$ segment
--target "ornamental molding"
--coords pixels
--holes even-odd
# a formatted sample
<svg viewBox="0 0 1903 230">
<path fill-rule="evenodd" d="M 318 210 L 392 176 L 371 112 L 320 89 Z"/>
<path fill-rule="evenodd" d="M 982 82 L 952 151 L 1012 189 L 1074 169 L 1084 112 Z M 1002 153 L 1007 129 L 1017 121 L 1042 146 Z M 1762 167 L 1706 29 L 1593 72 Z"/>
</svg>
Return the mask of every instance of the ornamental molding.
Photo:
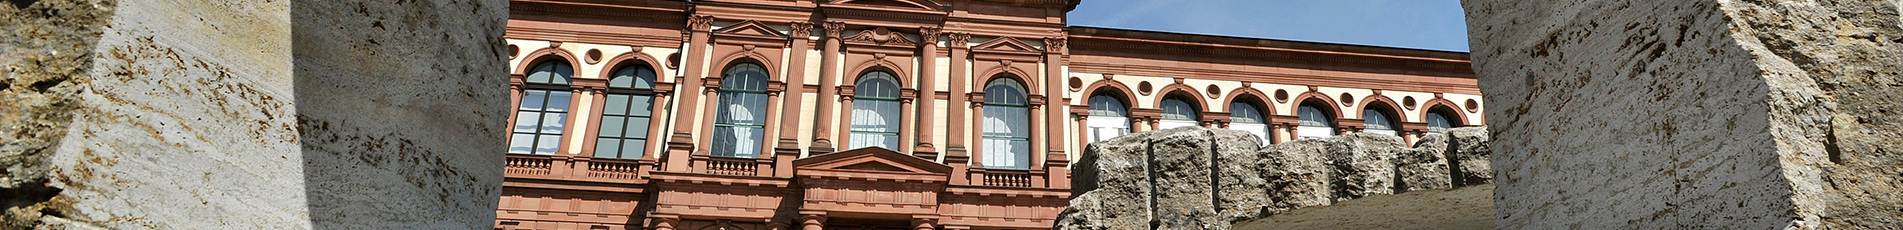
<svg viewBox="0 0 1903 230">
<path fill-rule="evenodd" d="M 881 27 L 876 29 L 862 31 L 855 35 L 845 39 L 846 42 L 867 43 L 879 45 L 912 46 L 920 44 L 906 37 L 901 33 Z"/>
<path fill-rule="evenodd" d="M 805 39 L 810 37 L 814 26 L 811 21 L 794 21 L 790 23 L 791 27 L 791 37 L 794 39 Z"/>
</svg>

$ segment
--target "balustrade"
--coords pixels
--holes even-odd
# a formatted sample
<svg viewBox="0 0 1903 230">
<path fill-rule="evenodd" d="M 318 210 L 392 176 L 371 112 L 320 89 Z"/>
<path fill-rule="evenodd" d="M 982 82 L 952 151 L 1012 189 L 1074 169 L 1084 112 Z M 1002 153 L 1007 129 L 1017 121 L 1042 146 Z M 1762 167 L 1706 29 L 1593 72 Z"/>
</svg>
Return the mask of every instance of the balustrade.
<svg viewBox="0 0 1903 230">
<path fill-rule="evenodd" d="M 589 162 L 587 169 L 587 175 L 591 178 L 595 178 L 615 180 L 636 180 L 640 179 L 640 173 L 642 168 L 638 162 L 625 161 L 621 160 L 608 160 L 596 159 Z"/>
<path fill-rule="evenodd" d="M 548 156 L 538 155 L 522 155 L 508 154 L 505 163 L 505 174 L 512 175 L 544 176 L 551 175 L 553 159 Z"/>
<path fill-rule="evenodd" d="M 753 176 L 757 175 L 759 167 L 758 163 L 754 159 L 722 158 L 716 157 L 708 159 L 707 168 L 707 173 L 719 175 L 748 176 Z"/>
<path fill-rule="evenodd" d="M 1025 171 L 987 171 L 983 173 L 983 186 L 1008 187 L 1033 187 L 1032 174 Z"/>
</svg>

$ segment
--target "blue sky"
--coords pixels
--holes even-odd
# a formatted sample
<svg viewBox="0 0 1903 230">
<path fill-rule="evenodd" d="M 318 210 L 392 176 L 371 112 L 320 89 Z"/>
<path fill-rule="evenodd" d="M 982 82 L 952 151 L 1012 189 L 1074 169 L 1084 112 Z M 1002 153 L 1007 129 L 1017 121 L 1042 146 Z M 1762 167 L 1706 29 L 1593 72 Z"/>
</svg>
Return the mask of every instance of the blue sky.
<svg viewBox="0 0 1903 230">
<path fill-rule="evenodd" d="M 1467 52 L 1468 48 L 1463 12 L 1457 0 L 1086 0 L 1070 14 L 1070 25 L 1276 39 Z"/>
</svg>

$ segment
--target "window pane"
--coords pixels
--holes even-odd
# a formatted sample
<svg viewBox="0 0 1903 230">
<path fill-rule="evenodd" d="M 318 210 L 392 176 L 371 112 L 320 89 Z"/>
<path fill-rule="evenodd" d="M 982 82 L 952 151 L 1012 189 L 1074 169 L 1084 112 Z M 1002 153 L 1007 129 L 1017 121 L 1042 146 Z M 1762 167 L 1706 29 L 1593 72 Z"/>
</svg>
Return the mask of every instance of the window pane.
<svg viewBox="0 0 1903 230">
<path fill-rule="evenodd" d="M 531 133 L 536 132 L 539 125 L 539 121 L 541 117 L 539 112 L 522 111 L 524 112 L 518 112 L 516 119 L 516 123 L 513 132 Z"/>
<path fill-rule="evenodd" d="M 1299 122 L 1301 126 L 1324 127 L 1332 127 L 1331 118 L 1319 109 L 1311 106 L 1300 106 L 1298 109 Z"/>
<path fill-rule="evenodd" d="M 605 96 L 603 115 L 625 115 L 627 110 L 629 97 L 628 95 L 614 94 L 609 94 Z"/>
<path fill-rule="evenodd" d="M 648 128 L 652 119 L 644 117 L 628 117 L 626 123 L 627 121 L 626 128 L 621 137 L 634 138 L 646 138 L 651 130 L 648 129 Z"/>
<path fill-rule="evenodd" d="M 877 147 L 891 149 L 890 145 L 883 145 L 886 141 L 884 135 L 872 133 L 855 132 L 850 134 L 849 139 L 849 144 L 847 149 L 856 149 L 868 147 Z"/>
<path fill-rule="evenodd" d="M 570 84 L 570 78 L 573 74 L 573 70 L 571 66 L 565 62 L 550 62 L 554 64 L 554 76 L 550 76 L 549 83 L 565 85 Z"/>
<path fill-rule="evenodd" d="M 619 155 L 621 140 L 613 138 L 597 138 L 594 157 L 613 158 Z"/>
<path fill-rule="evenodd" d="M 547 111 L 553 111 L 558 112 L 567 111 L 570 101 L 571 92 L 561 91 L 553 91 L 549 93 L 549 99 L 547 105 Z"/>
<path fill-rule="evenodd" d="M 603 116 L 599 128 L 599 136 L 604 137 L 623 137 L 623 128 L 625 127 L 624 122 L 626 118 L 615 116 Z"/>
<path fill-rule="evenodd" d="M 745 158 L 751 158 L 757 156 L 763 133 L 758 128 L 734 127 L 716 127 L 715 134 L 715 143 L 713 155 L 717 156 Z"/>
<path fill-rule="evenodd" d="M 543 115 L 541 133 L 548 134 L 562 134 L 565 123 L 566 114 L 562 113 L 548 113 Z"/>
<path fill-rule="evenodd" d="M 508 153 L 527 154 L 532 153 L 532 144 L 535 140 L 535 135 L 531 134 L 514 134 L 511 138 Z"/>
<path fill-rule="evenodd" d="M 541 110 L 544 103 L 547 91 L 539 90 L 525 90 L 522 97 L 520 109 L 525 110 Z"/>
<path fill-rule="evenodd" d="M 747 99 L 744 104 L 748 110 L 746 110 L 750 115 L 749 124 L 756 125 L 764 125 L 765 121 L 767 108 L 766 104 L 767 98 L 764 94 L 746 94 Z"/>
<path fill-rule="evenodd" d="M 1162 102 L 1160 110 L 1163 110 L 1162 118 L 1172 120 L 1195 120 L 1199 119 L 1197 112 L 1191 104 L 1184 100 L 1171 98 L 1173 99 L 1166 99 Z"/>
<path fill-rule="evenodd" d="M 1095 117 L 1100 116 L 1126 117 L 1127 110 L 1121 100 L 1115 97 L 1107 95 L 1096 95 L 1089 98 L 1090 112 L 1091 116 Z"/>
<path fill-rule="evenodd" d="M 899 146 L 899 139 L 897 135 L 885 135 L 883 139 L 884 139 L 882 146 L 888 149 L 894 150 L 896 151 Z"/>
<path fill-rule="evenodd" d="M 985 158 L 984 165 L 988 168 L 1011 169 L 1028 169 L 1029 141 L 1020 141 L 993 139 L 984 139 Z"/>
<path fill-rule="evenodd" d="M 560 140 L 561 135 L 537 135 L 538 140 L 537 140 L 535 152 L 537 154 L 552 154 L 556 152 L 560 143 L 559 138 Z"/>
<path fill-rule="evenodd" d="M 1437 113 L 1428 113 L 1426 116 L 1426 121 L 1430 132 L 1442 132 L 1446 130 L 1451 128 L 1451 122 L 1446 117 L 1441 115 Z"/>
<path fill-rule="evenodd" d="M 651 69 L 647 68 L 643 68 L 643 71 L 638 72 L 636 81 L 634 87 L 638 89 L 649 89 L 653 88 L 653 82 L 655 81 L 656 75 Z"/>
<path fill-rule="evenodd" d="M 1231 103 L 1231 118 L 1234 123 L 1248 123 L 1252 124 L 1259 123 L 1263 123 L 1265 120 L 1258 109 L 1252 104 L 1240 102 Z"/>
<path fill-rule="evenodd" d="M 734 151 L 735 147 L 734 146 L 738 139 L 735 135 L 734 128 L 729 126 L 719 126 L 714 129 L 712 150 L 709 155 L 725 157 L 733 157 L 735 153 Z"/>
<path fill-rule="evenodd" d="M 609 87 L 614 88 L 632 88 L 636 78 L 635 73 L 640 68 L 634 67 L 626 67 L 617 71 L 608 83 Z"/>
<path fill-rule="evenodd" d="M 552 63 L 544 63 L 536 66 L 532 68 L 532 72 L 526 77 L 526 81 L 530 83 L 548 83 L 550 78 L 553 74 L 552 70 L 553 66 Z"/>
<path fill-rule="evenodd" d="M 628 110 L 628 115 L 645 116 L 650 116 L 652 112 L 652 104 L 653 100 L 652 96 L 642 95 L 634 95 L 629 98 L 630 104 Z"/>
<path fill-rule="evenodd" d="M 640 159 L 645 153 L 646 141 L 639 139 L 629 139 L 623 141 L 621 145 L 621 156 L 627 159 Z"/>
</svg>

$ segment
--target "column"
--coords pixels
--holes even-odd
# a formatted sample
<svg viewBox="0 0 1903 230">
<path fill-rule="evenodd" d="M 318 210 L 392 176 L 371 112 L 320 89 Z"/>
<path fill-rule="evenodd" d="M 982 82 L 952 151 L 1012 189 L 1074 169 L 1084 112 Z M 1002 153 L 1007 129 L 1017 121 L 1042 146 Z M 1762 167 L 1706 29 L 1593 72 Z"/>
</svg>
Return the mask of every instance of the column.
<svg viewBox="0 0 1903 230">
<path fill-rule="evenodd" d="M 689 171 L 688 157 L 695 149 L 693 133 L 699 125 L 694 118 L 699 116 L 698 109 L 695 105 L 699 104 L 701 95 L 695 91 L 702 88 L 702 79 L 706 73 L 704 69 L 706 64 L 703 60 L 708 56 L 711 28 L 714 17 L 706 15 L 694 15 L 689 17 L 688 24 L 689 41 L 685 48 L 688 52 L 682 61 L 684 66 L 682 70 L 684 75 L 678 82 L 681 93 L 677 100 L 676 121 L 673 134 L 669 137 L 666 163 L 667 171 L 684 172 Z"/>
<path fill-rule="evenodd" d="M 1271 142 L 1267 144 L 1279 144 L 1283 142 L 1283 138 L 1285 138 L 1286 134 L 1281 132 L 1283 125 L 1277 124 L 1268 124 L 1268 130 L 1265 130 L 1264 134 L 1270 136 L 1265 138 Z"/>
<path fill-rule="evenodd" d="M 509 114 L 506 121 L 509 128 L 505 129 L 505 134 L 512 138 L 513 134 L 510 130 L 514 129 L 517 111 L 520 107 L 521 98 L 525 84 L 523 75 L 513 74 L 510 78 L 510 101 L 511 105 L 508 110 Z"/>
<path fill-rule="evenodd" d="M 802 110 L 806 72 L 807 52 L 810 48 L 808 43 L 813 27 L 812 23 L 807 21 L 793 21 L 791 25 L 790 45 L 787 72 L 782 74 L 785 80 L 787 94 L 783 96 L 781 120 L 799 121 L 806 111 Z M 798 136 L 798 122 L 785 122 L 785 127 L 781 127 L 778 140 L 773 152 L 775 156 L 775 167 L 774 176 L 783 177 L 792 177 L 793 170 L 792 161 L 800 156 L 801 152 Z"/>
<path fill-rule="evenodd" d="M 936 51 L 941 29 L 937 27 L 922 27 L 919 32 L 922 39 L 919 59 L 921 63 L 915 79 L 919 84 L 918 89 L 919 102 L 915 111 L 936 111 L 936 95 L 937 90 L 936 81 Z M 934 117 L 927 114 L 922 113 L 915 117 L 917 129 L 907 129 L 916 131 L 916 142 L 914 154 L 923 158 L 936 159 L 937 150 L 932 141 L 933 134 L 935 134 Z"/>
<path fill-rule="evenodd" d="M 900 99 L 901 103 L 901 129 L 899 145 L 894 147 L 900 148 L 897 150 L 902 153 L 919 154 L 911 151 L 914 151 L 913 145 L 908 144 L 918 140 L 912 135 L 906 135 L 905 131 L 917 133 L 919 129 L 914 119 L 918 117 L 913 107 L 915 98 L 918 94 L 912 90 L 905 90 Z M 935 154 L 931 159 L 936 159 Z"/>
<path fill-rule="evenodd" d="M 777 165 L 773 163 L 776 156 L 775 146 L 771 145 L 767 140 L 774 140 L 769 138 L 776 138 L 782 129 L 789 129 L 784 127 L 786 114 L 774 109 L 781 105 L 780 98 L 786 88 L 785 84 L 778 82 L 769 82 L 768 87 L 767 96 L 768 96 L 766 108 L 768 118 L 781 118 L 779 119 L 768 119 L 765 124 L 761 142 L 756 159 L 755 175 L 774 175 L 776 172 Z M 706 138 L 710 143 L 712 138 Z M 781 75 L 786 75 L 789 73 L 784 73 Z"/>
<path fill-rule="evenodd" d="M 1297 125 L 1289 124 L 1284 124 L 1283 131 L 1287 133 L 1285 141 L 1291 141 L 1299 139 L 1300 136 L 1298 132 Z"/>
<path fill-rule="evenodd" d="M 649 221 L 655 225 L 655 230 L 674 230 L 679 224 L 679 220 L 678 216 L 665 214 L 656 214 L 649 217 Z"/>
<path fill-rule="evenodd" d="M 912 220 L 913 230 L 936 230 L 935 224 L 936 220 L 931 218 L 915 218 Z"/>
<path fill-rule="evenodd" d="M 580 140 L 580 132 L 575 132 L 582 129 L 580 129 L 582 115 L 580 110 L 582 98 L 589 97 L 586 93 L 591 91 L 587 87 L 579 84 L 572 84 L 570 90 L 571 92 L 566 112 L 568 115 L 563 125 L 562 137 L 559 140 L 558 150 L 556 155 L 573 157 L 578 154 L 579 150 L 570 148 L 571 145 Z M 573 80 L 587 80 L 585 79 L 577 78 Z"/>
<path fill-rule="evenodd" d="M 966 122 L 973 119 L 967 116 L 968 103 L 966 95 L 969 91 L 969 65 L 968 61 L 970 57 L 968 44 L 970 37 L 969 33 L 946 33 L 950 52 L 951 66 L 949 80 L 950 87 L 949 94 L 947 125 L 948 129 L 947 136 L 947 146 L 948 156 L 967 157 L 967 137 L 970 133 Z"/>
<path fill-rule="evenodd" d="M 1036 121 L 1042 121 L 1043 128 L 1034 130 L 1045 132 L 1042 145 L 1046 149 L 1045 156 L 1035 156 L 1033 161 L 1034 167 L 1040 165 L 1047 166 L 1058 159 L 1069 160 L 1062 145 L 1054 144 L 1066 139 L 1066 132 L 1061 132 L 1065 123 L 1061 121 L 1064 117 L 1068 103 L 1063 95 L 1065 86 L 1063 68 L 1066 64 L 1064 59 L 1067 51 L 1067 44 L 1068 34 L 1062 29 L 1057 29 L 1051 37 L 1045 38 L 1045 85 L 1046 104 L 1051 108 L 1044 108 L 1044 118 Z M 1062 175 L 1046 174 L 1049 179 L 1056 179 L 1062 177 Z"/>
<path fill-rule="evenodd" d="M 828 21 L 822 24 L 826 33 L 822 55 L 822 62 L 820 70 L 819 93 L 816 99 L 817 103 L 813 133 L 814 140 L 809 149 L 814 155 L 833 152 L 836 144 L 832 141 L 833 127 L 832 122 L 836 115 L 834 110 L 835 98 L 839 94 L 835 88 L 840 74 L 838 69 L 842 35 L 845 26 L 844 22 Z"/>
<path fill-rule="evenodd" d="M 854 104 L 855 95 L 856 91 L 855 86 L 850 85 L 838 87 L 842 90 L 839 91 L 838 102 L 843 106 L 839 106 L 838 111 L 834 111 L 836 115 L 839 119 L 846 127 L 838 133 L 842 134 L 834 140 L 838 144 L 834 146 L 837 151 L 840 148 L 850 148 L 851 144 L 851 134 L 850 125 L 853 118 L 852 108 Z M 814 152 L 815 155 L 820 154 L 819 152 Z"/>
<path fill-rule="evenodd" d="M 800 222 L 803 230 L 823 230 L 823 226 L 826 218 L 823 212 L 801 211 Z"/>
<path fill-rule="evenodd" d="M 979 150 L 970 151 L 971 158 L 975 159 L 971 164 L 973 168 L 984 168 L 985 153 L 983 145 L 982 133 L 984 122 L 972 122 L 967 129 L 971 130 L 964 135 L 971 140 L 970 148 Z M 980 92 L 969 93 L 970 96 L 969 101 L 972 114 L 974 121 L 982 121 L 984 93 Z"/>
</svg>

